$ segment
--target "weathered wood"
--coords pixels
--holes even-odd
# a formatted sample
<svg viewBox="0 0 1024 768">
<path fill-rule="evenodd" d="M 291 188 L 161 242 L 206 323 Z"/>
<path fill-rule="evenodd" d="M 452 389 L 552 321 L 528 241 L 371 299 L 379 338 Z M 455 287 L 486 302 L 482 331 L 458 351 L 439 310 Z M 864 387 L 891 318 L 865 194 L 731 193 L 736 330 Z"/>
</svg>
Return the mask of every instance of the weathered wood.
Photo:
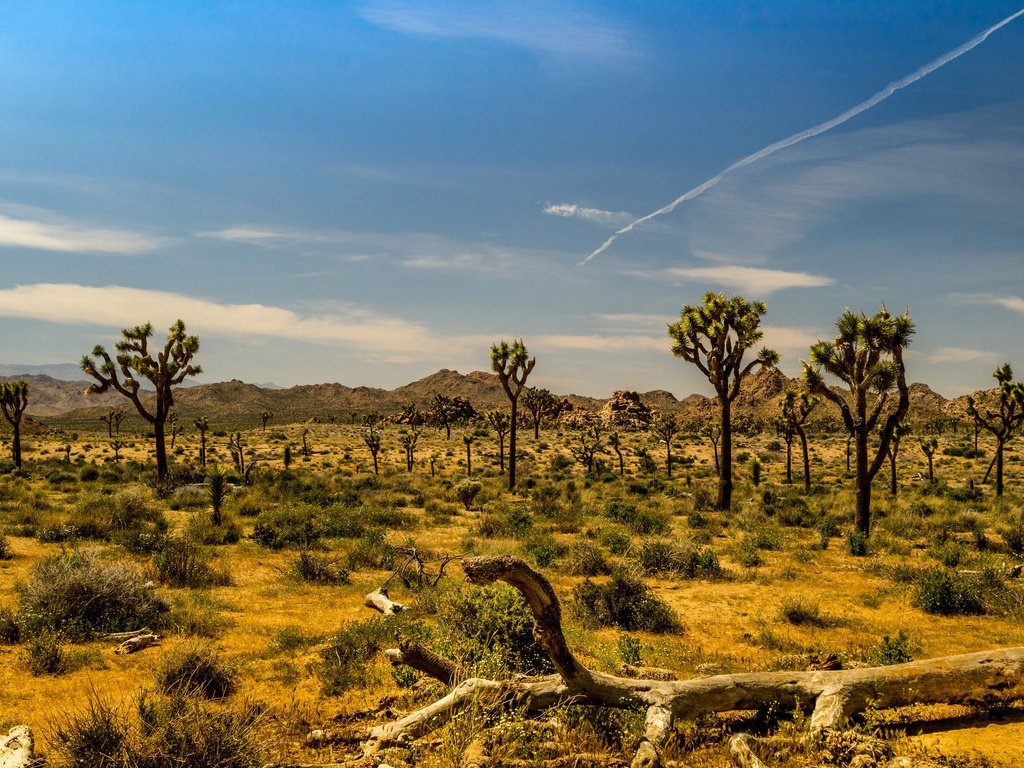
<svg viewBox="0 0 1024 768">
<path fill-rule="evenodd" d="M 729 750 L 730 756 L 734 764 L 739 768 L 767 768 L 766 764 L 762 762 L 754 750 L 755 740 L 749 734 L 743 733 L 732 736 L 729 742 Z"/>
<path fill-rule="evenodd" d="M 392 665 L 405 665 L 436 679 L 449 686 L 453 685 L 458 680 L 463 679 L 467 676 L 458 664 L 432 651 L 413 639 L 401 636 L 398 647 L 385 650 L 384 654 L 388 658 Z"/>
<path fill-rule="evenodd" d="M 30 728 L 24 725 L 19 725 L 11 728 L 6 736 L 0 744 L 0 768 L 30 768 L 35 764 L 34 737 Z"/>
<path fill-rule="evenodd" d="M 415 739 L 444 724 L 469 704 L 484 698 L 496 703 L 514 699 L 532 712 L 560 702 L 583 702 L 613 707 L 645 707 L 647 712 L 644 736 L 639 740 L 632 764 L 633 768 L 654 768 L 661 764 L 660 752 L 675 720 L 692 720 L 709 713 L 780 706 L 787 709 L 812 708 L 810 727 L 813 733 L 835 728 L 868 707 L 887 708 L 920 703 L 988 703 L 1024 697 L 1024 648 L 1013 648 L 916 661 L 885 667 L 839 670 L 783 671 L 729 674 L 679 681 L 619 677 L 591 670 L 579 663 L 564 640 L 559 602 L 549 582 L 517 557 L 468 557 L 462 564 L 468 580 L 479 584 L 501 580 L 520 590 L 535 617 L 534 637 L 554 663 L 557 675 L 498 682 L 479 678 L 466 679 L 441 699 L 397 721 L 373 728 L 368 749 Z"/>
<path fill-rule="evenodd" d="M 384 616 L 392 616 L 407 609 L 405 605 L 390 600 L 388 591 L 386 587 L 379 587 L 365 596 L 365 606 L 379 610 Z"/>
<path fill-rule="evenodd" d="M 134 653 L 142 650 L 155 644 L 160 640 L 160 636 L 150 632 L 147 633 L 137 634 L 127 638 L 115 648 L 115 654 L 121 655 Z"/>
</svg>

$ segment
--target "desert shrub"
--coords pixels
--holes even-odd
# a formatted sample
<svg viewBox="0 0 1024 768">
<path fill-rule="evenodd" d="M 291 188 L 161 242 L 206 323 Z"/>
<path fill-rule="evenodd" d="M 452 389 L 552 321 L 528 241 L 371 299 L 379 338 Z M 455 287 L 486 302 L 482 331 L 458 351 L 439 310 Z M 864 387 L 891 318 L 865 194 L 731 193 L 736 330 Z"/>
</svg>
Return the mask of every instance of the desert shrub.
<svg viewBox="0 0 1024 768">
<path fill-rule="evenodd" d="M 337 558 L 332 558 L 307 551 L 302 551 L 291 561 L 289 573 L 300 581 L 324 584 L 349 584 L 349 573 L 347 569 L 340 565 Z"/>
<path fill-rule="evenodd" d="M 956 445 L 943 447 L 942 455 L 972 459 L 983 457 L 985 453 L 984 449 L 977 449 L 972 445 L 968 443 L 965 443 Z"/>
<path fill-rule="evenodd" d="M 45 558 L 36 565 L 27 581 L 18 585 L 19 604 L 25 628 L 33 634 L 48 630 L 60 631 L 70 639 L 83 639 L 97 632 L 112 632 L 133 630 L 145 626 L 156 627 L 168 607 L 139 573 L 124 563 L 103 563 L 93 550 Z"/>
<path fill-rule="evenodd" d="M 525 553 L 530 556 L 538 567 L 547 567 L 557 558 L 566 553 L 566 547 L 558 542 L 549 534 L 534 534 L 523 543 L 522 548 Z"/>
<path fill-rule="evenodd" d="M 61 713 L 53 732 L 52 745 L 58 757 L 54 764 L 60 768 L 165 768 L 173 763 L 176 768 L 256 768 L 264 763 L 263 749 L 255 731 L 262 713 L 257 705 L 246 705 L 236 709 L 210 708 L 194 697 L 176 695 L 165 701 L 150 701 L 142 693 L 131 706 L 106 702 L 92 692 L 78 709 Z"/>
<path fill-rule="evenodd" d="M 828 617 L 821 612 L 819 604 L 795 597 L 791 597 L 783 600 L 780 610 L 780 618 L 796 626 L 811 626 L 821 628 L 827 627 L 832 623 Z"/>
<path fill-rule="evenodd" d="M 59 633 L 48 631 L 44 631 L 35 634 L 30 640 L 24 651 L 23 657 L 30 672 L 34 675 L 38 676 L 46 674 L 53 675 L 61 674 L 67 670 L 67 659 Z"/>
<path fill-rule="evenodd" d="M 805 499 L 793 489 L 783 493 L 773 489 L 763 491 L 762 498 L 762 509 L 765 514 L 774 517 L 782 526 L 808 528 L 813 527 L 817 520 L 817 516 L 813 514 Z"/>
<path fill-rule="evenodd" d="M 657 632 L 678 631 L 681 625 L 671 608 L 663 601 L 652 593 L 642 580 L 624 572 L 620 571 L 613 574 L 606 584 L 598 584 L 587 579 L 573 590 L 570 604 L 577 615 L 585 621 L 600 626 L 615 626 L 629 631 L 642 630 Z"/>
<path fill-rule="evenodd" d="M 549 460 L 549 469 L 553 472 L 558 473 L 566 470 L 573 466 L 573 461 L 570 457 L 563 454 L 554 454 Z"/>
<path fill-rule="evenodd" d="M 629 549 L 632 542 L 630 537 L 624 533 L 614 529 L 602 532 L 600 539 L 601 543 L 614 555 L 624 555 Z"/>
<path fill-rule="evenodd" d="M 17 616 L 13 610 L 5 606 L 0 608 L 0 643 L 10 645 L 17 644 L 21 638 L 21 627 Z"/>
<path fill-rule="evenodd" d="M 222 514 L 220 526 L 213 523 L 212 516 L 205 514 L 194 514 L 189 520 L 187 528 L 187 537 L 191 540 L 205 545 L 220 546 L 237 543 L 242 538 L 242 529 L 240 524 L 232 515 Z"/>
<path fill-rule="evenodd" d="M 160 690 L 167 695 L 180 694 L 199 696 L 206 699 L 224 699 L 234 691 L 237 672 L 233 667 L 225 663 L 218 652 L 210 644 L 199 642 L 189 642 L 165 656 L 155 671 L 156 682 Z"/>
<path fill-rule="evenodd" d="M 621 500 L 611 500 L 605 504 L 603 512 L 605 517 L 611 520 L 622 523 L 635 533 L 639 535 L 664 535 L 670 528 L 670 519 L 668 515 L 662 512 L 639 507 L 635 504 Z"/>
<path fill-rule="evenodd" d="M 200 591 L 189 591 L 176 597 L 166 622 L 167 626 L 177 633 L 190 636 L 211 638 L 217 636 L 231 622 L 222 617 L 208 594 Z"/>
<path fill-rule="evenodd" d="M 349 570 L 357 570 L 362 567 L 377 568 L 394 568 L 395 554 L 394 548 L 387 542 L 385 530 L 379 528 L 369 528 L 347 554 L 347 566 Z"/>
<path fill-rule="evenodd" d="M 550 484 L 540 484 L 531 491 L 531 499 L 533 506 L 533 512 L 537 515 L 547 519 L 557 518 L 562 511 L 562 506 L 560 500 L 561 494 L 559 489 L 556 485 Z"/>
<path fill-rule="evenodd" d="M 533 639 L 534 618 L 521 593 L 503 583 L 481 587 L 465 584 L 459 584 L 445 590 L 438 596 L 437 613 L 440 636 L 434 641 L 447 655 L 460 660 L 467 666 L 482 666 L 495 674 L 512 672 L 525 673 L 547 672 L 553 670 L 549 658 Z"/>
<path fill-rule="evenodd" d="M 532 517 L 529 510 L 525 505 L 517 504 L 502 504 L 492 511 L 486 512 L 481 518 L 479 524 L 479 533 L 486 538 L 522 538 L 529 532 L 533 525 Z"/>
<path fill-rule="evenodd" d="M 610 574 L 612 569 L 599 548 L 585 541 L 577 541 L 569 546 L 566 561 L 566 570 L 570 575 L 581 576 L 593 576 Z"/>
<path fill-rule="evenodd" d="M 111 494 L 100 492 L 90 492 L 81 497 L 69 516 L 68 524 L 76 529 L 79 538 L 111 539 L 116 533 L 143 528 L 162 530 L 166 528 L 166 523 L 161 512 L 152 505 L 147 487 L 133 484 L 123 487 Z"/>
<path fill-rule="evenodd" d="M 324 534 L 323 529 L 313 512 L 310 508 L 294 505 L 261 512 L 250 537 L 261 546 L 274 550 L 290 547 L 308 549 L 318 546 Z"/>
<path fill-rule="evenodd" d="M 862 531 L 854 530 L 847 533 L 847 547 L 850 554 L 856 557 L 865 557 L 868 553 L 868 539 Z"/>
<path fill-rule="evenodd" d="M 739 544 L 736 549 L 735 556 L 738 563 L 745 568 L 757 568 L 764 564 L 764 558 L 761 552 L 752 539 L 745 537 Z"/>
<path fill-rule="evenodd" d="M 473 503 L 473 502 L 482 489 L 482 484 L 476 481 L 466 479 L 460 482 L 455 486 L 453 490 L 457 499 L 463 504 L 464 508 L 468 511 Z"/>
<path fill-rule="evenodd" d="M 618 650 L 620 658 L 623 663 L 635 666 L 642 665 L 642 657 L 643 645 L 638 639 L 628 634 L 623 634 L 619 637 L 618 644 Z"/>
<path fill-rule="evenodd" d="M 913 657 L 910 650 L 910 639 L 905 630 L 901 629 L 895 636 L 884 635 L 882 642 L 873 650 L 870 656 L 872 662 L 879 666 L 895 665 L 911 661 Z"/>
<path fill-rule="evenodd" d="M 960 615 L 983 614 L 985 609 L 981 584 L 970 576 L 942 568 L 928 568 L 919 573 L 914 603 L 927 613 L 943 615 Z"/>
<path fill-rule="evenodd" d="M 4 535 L 0 533 L 0 560 L 8 560 L 13 558 L 13 553 L 8 538 Z"/>
<path fill-rule="evenodd" d="M 356 686 L 367 684 L 376 679 L 377 669 L 371 662 L 385 646 L 393 644 L 396 632 L 407 634 L 422 634 L 422 630 L 418 631 L 402 614 L 392 617 L 376 617 L 349 623 L 334 634 L 320 652 L 320 663 L 315 666 L 324 695 L 339 695 Z"/>
<path fill-rule="evenodd" d="M 1020 556 L 1024 556 L 1024 515 L 1016 515 L 1010 519 L 1005 527 L 1000 528 L 999 532 L 1008 549 L 1015 555 Z"/>
<path fill-rule="evenodd" d="M 652 540 L 646 540 L 637 554 L 638 564 L 644 573 L 650 575 L 662 573 L 669 573 L 687 578 L 715 578 L 722 575 L 720 563 L 716 554 L 709 548 L 695 547 L 691 542 L 685 541 L 680 543 Z"/>
<path fill-rule="evenodd" d="M 218 585 L 227 585 L 230 581 L 229 573 L 212 568 L 210 555 L 204 547 L 186 538 L 172 538 L 167 539 L 160 550 L 153 555 L 152 560 L 158 580 L 163 584 L 170 586 L 199 588 Z"/>
</svg>

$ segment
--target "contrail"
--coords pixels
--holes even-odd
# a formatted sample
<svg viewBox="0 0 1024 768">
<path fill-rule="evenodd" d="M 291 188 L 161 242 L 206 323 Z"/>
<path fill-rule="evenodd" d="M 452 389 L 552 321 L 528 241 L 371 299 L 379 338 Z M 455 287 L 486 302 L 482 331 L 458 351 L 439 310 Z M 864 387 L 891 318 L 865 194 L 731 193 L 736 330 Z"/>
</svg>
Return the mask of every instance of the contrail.
<svg viewBox="0 0 1024 768">
<path fill-rule="evenodd" d="M 872 96 L 832 119 L 797 133 L 763 148 L 734 163 L 716 175 L 680 196 L 667 205 L 634 221 L 618 230 L 579 264 L 583 265 L 609 248 L 620 236 L 657 217 L 672 211 L 681 203 L 695 198 L 717 184 L 727 175 L 739 169 L 752 164 L 781 150 L 828 131 L 844 123 L 888 98 L 897 91 L 903 89 L 970 51 L 985 41 L 990 35 L 1024 14 L 1024 7 L 1010 16 L 990 27 L 960 46 L 934 60 L 899 80 L 893 82 Z"/>
</svg>

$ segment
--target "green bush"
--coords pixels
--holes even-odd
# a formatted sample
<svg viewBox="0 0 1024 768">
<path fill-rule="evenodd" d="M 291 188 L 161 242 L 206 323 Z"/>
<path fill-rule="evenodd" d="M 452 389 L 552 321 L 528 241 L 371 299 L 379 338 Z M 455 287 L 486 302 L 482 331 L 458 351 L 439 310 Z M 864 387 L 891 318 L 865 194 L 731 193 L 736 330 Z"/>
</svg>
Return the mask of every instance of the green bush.
<svg viewBox="0 0 1024 768">
<path fill-rule="evenodd" d="M 17 587 L 21 613 L 25 629 L 34 634 L 48 630 L 60 631 L 72 640 L 87 638 L 96 632 L 118 632 L 158 626 L 168 607 L 139 573 L 126 564 L 102 562 L 92 550 L 45 558 L 34 567 L 28 580 Z"/>
<path fill-rule="evenodd" d="M 228 572 L 215 570 L 211 564 L 210 556 L 204 547 L 184 538 L 171 537 L 165 540 L 162 547 L 153 555 L 152 560 L 158 580 L 163 584 L 174 587 L 183 587 L 200 588 L 211 586 L 227 585 L 230 581 Z"/>
<path fill-rule="evenodd" d="M 895 665 L 911 661 L 913 657 L 910 651 L 910 639 L 905 630 L 901 629 L 895 636 L 885 635 L 879 645 L 871 655 L 872 662 L 879 666 Z"/>
<path fill-rule="evenodd" d="M 942 568 L 931 568 L 923 570 L 919 575 L 914 603 L 927 613 L 943 615 L 965 615 L 982 614 L 985 610 L 983 595 L 980 583 L 967 575 L 961 574 Z"/>
<path fill-rule="evenodd" d="M 847 538 L 847 545 L 849 553 L 853 556 L 858 557 L 865 557 L 868 553 L 868 538 L 859 530 L 849 531 Z"/>
<path fill-rule="evenodd" d="M 383 648 L 394 643 L 396 633 L 417 634 L 412 624 L 402 614 L 392 617 L 376 617 L 349 623 L 332 636 L 320 653 L 320 662 L 315 668 L 325 695 L 339 696 L 354 687 L 371 683 L 377 676 L 377 669 L 371 662 Z"/>
<path fill-rule="evenodd" d="M 530 556 L 537 566 L 542 568 L 547 567 L 553 563 L 555 559 L 565 554 L 567 548 L 558 542 L 549 534 L 534 534 L 523 543 L 522 548 L 525 553 Z"/>
<path fill-rule="evenodd" d="M 224 699 L 234 691 L 237 672 L 232 666 L 226 664 L 215 649 L 206 643 L 191 642 L 176 649 L 165 657 L 156 669 L 155 676 L 159 689 L 167 695 L 180 694 L 198 696 L 207 699 Z"/>
<path fill-rule="evenodd" d="M 339 564 L 337 558 L 333 559 L 307 551 L 303 551 L 291 561 L 290 573 L 300 581 L 324 584 L 348 584 L 350 579 L 348 570 Z"/>
<path fill-rule="evenodd" d="M 67 660 L 59 632 L 42 631 L 35 634 L 30 640 L 24 652 L 24 659 L 29 670 L 32 674 L 38 676 L 46 674 L 53 675 L 61 674 L 67 670 Z"/>
<path fill-rule="evenodd" d="M 718 578 L 722 573 L 718 557 L 711 549 L 696 547 L 690 542 L 673 543 L 664 541 L 646 540 L 637 554 L 638 563 L 642 571 L 647 575 L 669 573 L 688 578 Z"/>
<path fill-rule="evenodd" d="M 613 626 L 629 631 L 644 630 L 659 633 L 679 630 L 682 626 L 669 606 L 651 592 L 644 582 L 635 576 L 620 571 L 613 574 L 606 584 L 598 584 L 587 579 L 573 590 L 571 604 L 574 611 L 581 619 L 598 626 Z"/>
<path fill-rule="evenodd" d="M 0 643 L 10 645 L 17 644 L 21 639 L 21 627 L 17 615 L 9 608 L 5 606 L 0 608 Z"/>
<path fill-rule="evenodd" d="M 570 575 L 579 576 L 593 576 L 610 574 L 612 569 L 610 565 L 599 548 L 585 541 L 577 541 L 572 543 L 568 550 L 567 557 L 566 570 Z"/>
</svg>

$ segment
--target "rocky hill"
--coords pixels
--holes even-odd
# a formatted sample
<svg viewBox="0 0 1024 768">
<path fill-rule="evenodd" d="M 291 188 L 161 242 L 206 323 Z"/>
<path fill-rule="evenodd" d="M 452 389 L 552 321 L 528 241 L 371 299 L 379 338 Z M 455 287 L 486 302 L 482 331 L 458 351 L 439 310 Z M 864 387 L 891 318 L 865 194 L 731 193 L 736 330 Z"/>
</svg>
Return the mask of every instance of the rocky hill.
<svg viewBox="0 0 1024 768">
<path fill-rule="evenodd" d="M 410 403 L 426 411 L 436 394 L 465 398 L 479 411 L 506 406 L 507 400 L 496 374 L 478 371 L 465 374 L 445 369 L 393 390 L 330 383 L 279 388 L 266 388 L 236 380 L 181 388 L 176 392 L 176 413 L 185 425 L 198 415 L 205 415 L 215 424 L 238 428 L 257 426 L 260 411 L 273 411 L 272 423 L 281 424 L 315 420 L 348 423 L 373 410 L 385 415 L 397 412 Z M 85 397 L 86 381 L 63 381 L 44 375 L 16 376 L 30 382 L 29 414 L 37 420 L 78 429 L 100 429 L 99 417 L 114 407 L 126 410 L 130 420 L 138 419 L 131 404 L 115 392 Z M 800 389 L 800 382 L 768 368 L 746 379 L 733 409 L 735 415 L 767 423 L 778 415 L 780 398 L 787 389 Z M 654 412 L 675 412 L 685 421 L 718 418 L 718 407 L 715 399 L 695 394 L 680 400 L 668 391 L 657 390 L 638 394 L 638 404 Z M 949 402 L 923 384 L 916 383 L 910 386 L 912 422 L 920 423 L 943 418 L 964 417 L 964 397 Z M 569 394 L 556 396 L 572 404 L 577 415 L 615 408 L 613 398 L 599 399 Z M 838 419 L 838 413 L 833 405 L 822 403 L 812 420 Z"/>
</svg>

